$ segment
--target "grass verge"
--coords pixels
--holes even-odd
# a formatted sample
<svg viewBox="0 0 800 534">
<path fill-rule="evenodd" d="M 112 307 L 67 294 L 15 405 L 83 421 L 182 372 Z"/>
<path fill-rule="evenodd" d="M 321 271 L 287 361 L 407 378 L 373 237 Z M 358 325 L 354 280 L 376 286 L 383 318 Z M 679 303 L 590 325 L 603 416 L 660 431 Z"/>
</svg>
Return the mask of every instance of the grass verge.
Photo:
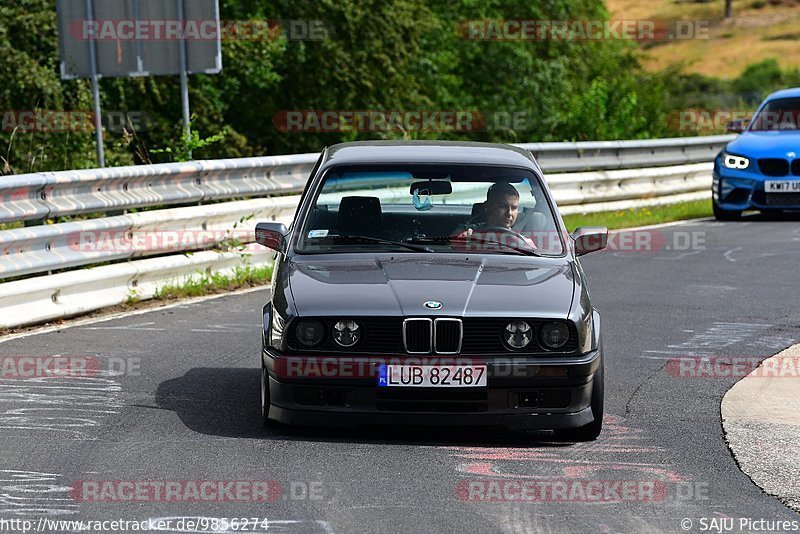
<svg viewBox="0 0 800 534">
<path fill-rule="evenodd" d="M 570 233 L 580 226 L 605 226 L 611 230 L 650 225 L 709 216 L 713 214 L 710 199 L 661 206 L 647 207 L 617 211 L 567 215 L 563 217 L 565 224 Z"/>
<path fill-rule="evenodd" d="M 200 273 L 175 284 L 168 284 L 158 289 L 152 299 L 163 301 L 177 300 L 177 299 L 222 293 L 244 288 L 265 285 L 271 281 L 273 267 L 270 265 L 261 267 L 244 266 L 235 268 L 233 272 L 228 274 L 219 272 L 209 273 Z"/>
</svg>

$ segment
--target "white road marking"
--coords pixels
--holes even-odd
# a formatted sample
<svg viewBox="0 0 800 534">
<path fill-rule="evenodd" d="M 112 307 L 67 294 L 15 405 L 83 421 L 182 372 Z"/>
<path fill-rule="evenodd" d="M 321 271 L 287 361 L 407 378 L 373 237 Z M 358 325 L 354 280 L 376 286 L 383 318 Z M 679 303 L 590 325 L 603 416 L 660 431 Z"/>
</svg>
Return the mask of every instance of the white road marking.
<svg viewBox="0 0 800 534">
<path fill-rule="evenodd" d="M 334 530 L 327 521 L 317 520 L 276 520 L 265 518 L 259 520 L 255 526 L 251 523 L 247 524 L 246 532 L 254 532 L 259 533 L 289 531 L 314 532 L 309 526 L 316 525 L 323 533 L 334 534 Z M 244 532 L 241 528 L 235 529 L 230 525 L 224 529 L 220 528 L 214 529 L 208 528 L 204 529 L 200 528 L 176 530 L 179 521 L 191 521 L 195 522 L 202 521 L 210 522 L 216 519 L 214 517 L 196 516 L 171 516 L 169 517 L 148 518 L 152 531 L 170 531 L 196 534 L 224 534 Z M 157 529 L 158 523 L 171 524 L 171 528 Z M 266 525 L 262 524 L 266 520 Z M 300 528 L 290 528 L 295 526 Z"/>
<path fill-rule="evenodd" d="M 71 488 L 59 483 L 63 475 L 52 473 L 4 469 L 0 471 L 0 514 L 6 514 L 39 517 L 78 513 L 78 506 L 70 495 Z M 57 494 L 64 494 L 58 498 Z"/>
<path fill-rule="evenodd" d="M 659 255 L 655 257 L 655 259 L 662 260 L 668 260 L 670 261 L 683 259 L 685 257 L 706 252 L 703 250 L 697 250 L 695 251 L 684 252 L 677 255 Z"/>
<path fill-rule="evenodd" d="M 753 345 L 760 341 L 759 334 L 773 325 L 766 324 L 727 322 L 715 322 L 707 330 L 696 332 L 685 341 L 680 343 L 667 345 L 666 349 L 657 349 L 645 350 L 644 353 L 689 356 L 697 356 L 720 355 L 720 348 L 741 344 Z M 666 357 L 649 357 L 643 355 L 639 357 L 650 359 L 670 359 Z"/>
<path fill-rule="evenodd" d="M 97 432 L 103 419 L 118 412 L 123 405 L 120 396 L 123 387 L 111 378 L 106 378 L 101 369 L 99 377 L 75 377 L 12 379 L 0 379 L 0 409 L 7 407 L 0 414 L 0 429 L 23 431 L 24 436 L 34 437 L 42 433 L 62 433 L 69 439 L 84 440 L 97 440 Z"/>
<path fill-rule="evenodd" d="M 734 247 L 736 248 L 730 249 L 724 253 L 724 255 L 725 259 L 731 262 L 736 262 L 736 260 L 731 257 L 731 254 L 740 250 L 742 250 L 742 247 Z"/>
<path fill-rule="evenodd" d="M 154 327 L 151 325 L 155 325 L 155 322 L 146 322 L 137 324 L 121 326 L 108 326 L 86 327 L 81 327 L 80 330 L 126 330 L 149 331 L 167 331 L 163 328 Z"/>
<path fill-rule="evenodd" d="M 208 325 L 204 328 L 196 328 L 190 329 L 190 332 L 205 333 L 224 333 L 228 332 L 231 333 L 252 332 L 254 328 L 262 328 L 261 324 L 253 325 L 255 324 L 242 324 L 230 323 L 228 324 Z"/>
</svg>

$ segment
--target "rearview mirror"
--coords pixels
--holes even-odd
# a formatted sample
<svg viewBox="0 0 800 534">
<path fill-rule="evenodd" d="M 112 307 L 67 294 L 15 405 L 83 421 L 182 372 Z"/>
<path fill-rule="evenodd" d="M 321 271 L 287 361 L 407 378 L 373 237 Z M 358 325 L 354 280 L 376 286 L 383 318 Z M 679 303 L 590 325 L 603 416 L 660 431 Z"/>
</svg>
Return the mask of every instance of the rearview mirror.
<svg viewBox="0 0 800 534">
<path fill-rule="evenodd" d="M 727 123 L 726 128 L 727 132 L 737 133 L 741 133 L 745 131 L 747 123 L 750 119 L 741 119 L 737 120 L 734 120 Z"/>
<path fill-rule="evenodd" d="M 575 249 L 576 255 L 580 256 L 586 254 L 606 248 L 608 239 L 608 229 L 605 227 L 582 227 L 577 229 L 570 235 L 575 243 Z"/>
<path fill-rule="evenodd" d="M 276 251 L 280 251 L 283 249 L 285 237 L 288 231 L 285 225 L 281 223 L 258 223 L 256 227 L 255 234 L 256 242 L 261 245 Z"/>
<path fill-rule="evenodd" d="M 410 187 L 410 194 L 414 195 L 415 193 L 419 196 L 444 195 L 452 194 L 452 184 L 448 181 L 439 181 L 429 180 L 427 181 L 421 181 L 413 182 Z"/>
</svg>

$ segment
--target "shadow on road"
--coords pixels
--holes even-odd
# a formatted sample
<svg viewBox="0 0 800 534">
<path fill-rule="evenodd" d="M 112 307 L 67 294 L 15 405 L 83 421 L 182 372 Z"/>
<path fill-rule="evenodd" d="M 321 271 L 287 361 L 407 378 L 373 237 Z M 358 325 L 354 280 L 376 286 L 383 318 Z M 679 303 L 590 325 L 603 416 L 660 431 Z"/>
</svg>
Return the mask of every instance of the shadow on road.
<svg viewBox="0 0 800 534">
<path fill-rule="evenodd" d="M 796 222 L 800 221 L 800 211 L 789 211 L 785 212 L 745 212 L 740 221 L 755 222 Z"/>
<path fill-rule="evenodd" d="M 175 412 L 183 423 L 191 430 L 201 434 L 228 437 L 259 439 L 315 441 L 336 441 L 397 444 L 525 447 L 564 447 L 572 444 L 553 442 L 551 434 L 528 434 L 511 432 L 502 428 L 467 427 L 459 428 L 382 426 L 378 427 L 360 427 L 356 429 L 335 429 L 282 427 L 265 429 L 261 424 L 260 407 L 260 371 L 256 369 L 230 368 L 194 368 L 181 377 L 161 382 L 156 393 L 156 401 L 159 407 Z M 388 422 L 392 415 L 387 415 Z"/>
</svg>

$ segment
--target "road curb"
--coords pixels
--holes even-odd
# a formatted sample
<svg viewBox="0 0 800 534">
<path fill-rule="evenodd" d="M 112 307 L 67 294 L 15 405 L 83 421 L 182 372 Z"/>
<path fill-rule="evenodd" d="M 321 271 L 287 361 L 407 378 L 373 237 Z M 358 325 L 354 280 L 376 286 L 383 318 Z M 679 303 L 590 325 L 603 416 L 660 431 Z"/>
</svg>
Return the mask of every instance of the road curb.
<svg viewBox="0 0 800 534">
<path fill-rule="evenodd" d="M 758 486 L 794 510 L 800 512 L 800 463 L 796 461 L 800 454 L 800 392 L 800 344 L 791 347 L 765 360 L 753 371 L 733 386 L 724 396 L 721 405 L 721 418 L 726 441 L 741 470 Z"/>
</svg>

